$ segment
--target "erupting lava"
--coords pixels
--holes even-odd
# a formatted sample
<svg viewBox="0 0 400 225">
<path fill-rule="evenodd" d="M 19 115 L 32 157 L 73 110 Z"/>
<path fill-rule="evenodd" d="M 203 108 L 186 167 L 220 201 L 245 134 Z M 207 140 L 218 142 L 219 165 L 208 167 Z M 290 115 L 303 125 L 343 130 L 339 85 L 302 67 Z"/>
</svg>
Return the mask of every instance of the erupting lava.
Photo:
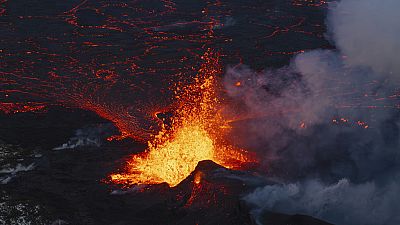
<svg viewBox="0 0 400 225">
<path fill-rule="evenodd" d="M 155 184 L 165 182 L 171 186 L 175 186 L 188 176 L 195 168 L 199 161 L 206 160 L 212 160 L 217 163 L 229 168 L 240 168 L 244 163 L 255 162 L 254 158 L 247 152 L 229 145 L 223 141 L 224 134 L 228 126 L 227 121 L 224 119 L 219 110 L 220 103 L 216 91 L 218 83 L 216 75 L 220 74 L 221 70 L 219 62 L 219 55 L 208 50 L 202 58 L 204 61 L 195 79 L 194 83 L 185 87 L 177 87 L 175 92 L 178 103 L 179 103 L 173 117 L 171 126 L 168 128 L 164 125 L 158 135 L 155 136 L 153 140 L 148 142 L 148 148 L 144 153 L 133 156 L 128 162 L 124 172 L 120 174 L 115 174 L 111 175 L 111 180 L 115 183 L 128 185 L 133 184 Z"/>
</svg>

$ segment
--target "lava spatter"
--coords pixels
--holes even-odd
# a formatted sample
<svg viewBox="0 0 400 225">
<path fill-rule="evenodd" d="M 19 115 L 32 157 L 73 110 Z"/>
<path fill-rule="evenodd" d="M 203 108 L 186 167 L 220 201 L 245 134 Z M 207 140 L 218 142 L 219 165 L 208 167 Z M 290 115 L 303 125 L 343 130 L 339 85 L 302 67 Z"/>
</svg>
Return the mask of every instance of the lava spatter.
<svg viewBox="0 0 400 225">
<path fill-rule="evenodd" d="M 133 155 L 128 162 L 124 172 L 111 175 L 111 180 L 115 183 L 128 185 L 135 184 L 153 184 L 166 182 L 171 186 L 175 186 L 188 176 L 195 168 L 198 162 L 205 160 L 212 160 L 219 164 L 229 168 L 239 168 L 243 163 L 256 162 L 250 153 L 223 142 L 223 137 L 226 130 L 227 120 L 219 113 L 220 101 L 217 95 L 216 90 L 218 84 L 217 77 L 221 70 L 219 64 L 219 55 L 208 50 L 202 58 L 204 62 L 197 75 L 194 83 L 185 87 L 178 87 L 175 92 L 177 100 L 179 103 L 174 115 L 171 128 L 167 129 L 165 126 L 153 140 L 148 142 L 148 148 L 146 152 L 138 155 Z"/>
</svg>

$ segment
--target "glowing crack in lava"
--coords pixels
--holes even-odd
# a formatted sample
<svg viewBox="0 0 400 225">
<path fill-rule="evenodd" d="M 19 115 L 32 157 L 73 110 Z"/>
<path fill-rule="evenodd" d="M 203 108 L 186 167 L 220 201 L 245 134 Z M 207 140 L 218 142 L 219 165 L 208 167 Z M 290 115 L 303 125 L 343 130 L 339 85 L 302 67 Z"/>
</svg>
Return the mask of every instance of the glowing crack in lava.
<svg viewBox="0 0 400 225">
<path fill-rule="evenodd" d="M 217 163 L 228 168 L 237 169 L 241 167 L 246 163 L 256 162 L 254 157 L 249 153 L 226 143 L 224 136 L 229 128 L 229 126 L 223 117 L 220 112 L 220 101 L 216 92 L 218 84 L 216 75 L 221 74 L 221 69 L 219 63 L 219 54 L 213 52 L 209 50 L 201 58 L 205 61 L 200 68 L 193 84 L 183 87 L 177 87 L 175 92 L 178 105 L 170 126 L 163 125 L 161 130 L 158 135 L 154 136 L 153 140 L 148 142 L 148 148 L 144 153 L 132 156 L 128 161 L 124 173 L 114 174 L 111 175 L 111 181 L 118 184 L 130 185 L 137 184 L 154 184 L 166 182 L 171 186 L 175 186 L 188 176 L 195 168 L 199 161 L 206 160 L 212 160 Z"/>
</svg>

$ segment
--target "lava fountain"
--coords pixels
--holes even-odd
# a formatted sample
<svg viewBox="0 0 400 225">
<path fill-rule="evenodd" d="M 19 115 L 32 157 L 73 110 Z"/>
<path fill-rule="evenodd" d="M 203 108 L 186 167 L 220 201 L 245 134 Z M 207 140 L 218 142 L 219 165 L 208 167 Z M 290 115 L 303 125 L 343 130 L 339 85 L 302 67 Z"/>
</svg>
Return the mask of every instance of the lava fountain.
<svg viewBox="0 0 400 225">
<path fill-rule="evenodd" d="M 208 50 L 202 57 L 203 62 L 192 84 L 185 86 L 178 84 L 175 90 L 175 97 L 178 103 L 170 125 L 163 125 L 160 132 L 152 140 L 148 142 L 148 147 L 145 152 L 132 156 L 128 161 L 122 173 L 114 174 L 110 176 L 112 182 L 125 185 L 142 184 L 156 184 L 166 182 L 171 186 L 175 186 L 188 176 L 195 168 L 198 163 L 203 160 L 211 160 L 223 166 L 233 169 L 238 169 L 247 163 L 256 162 L 255 157 L 248 152 L 228 144 L 224 139 L 225 134 L 229 130 L 229 126 L 228 122 L 220 112 L 221 104 L 216 91 L 219 88 L 217 76 L 221 74 L 220 58 L 219 54 Z"/>
</svg>

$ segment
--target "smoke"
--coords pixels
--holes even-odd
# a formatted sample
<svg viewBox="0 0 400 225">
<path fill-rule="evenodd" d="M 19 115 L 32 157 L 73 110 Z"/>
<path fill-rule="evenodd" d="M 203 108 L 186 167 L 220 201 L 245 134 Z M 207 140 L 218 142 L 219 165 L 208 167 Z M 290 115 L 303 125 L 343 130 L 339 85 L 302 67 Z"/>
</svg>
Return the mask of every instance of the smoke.
<svg viewBox="0 0 400 225">
<path fill-rule="evenodd" d="M 328 16 L 328 24 L 335 43 L 342 53 L 347 56 L 345 62 L 351 66 L 370 66 L 375 72 L 382 73 L 388 73 L 400 77 L 400 68 L 399 60 L 397 56 L 400 51 L 400 43 L 399 39 L 400 29 L 400 12 L 399 14 L 400 2 L 397 0 L 386 0 L 382 1 L 370 0 L 344 0 L 337 4 L 335 8 L 331 10 Z"/>
<path fill-rule="evenodd" d="M 301 214 L 312 215 L 316 217 L 323 218 L 327 221 L 339 224 L 361 224 L 366 225 L 389 224 L 400 224 L 400 216 L 398 213 L 400 209 L 398 202 L 398 194 L 400 190 L 400 186 L 398 182 L 399 176 L 398 176 L 383 186 L 377 186 L 374 182 L 370 182 L 359 184 L 352 184 L 346 179 L 342 179 L 331 185 L 326 185 L 320 182 L 314 180 L 301 183 L 295 183 L 284 185 L 271 185 L 257 189 L 252 193 L 245 197 L 245 200 L 255 206 L 256 210 L 254 213 L 258 213 L 264 209 L 290 214 Z"/>
<path fill-rule="evenodd" d="M 279 177 L 283 181 L 281 185 L 269 185 L 256 190 L 244 198 L 254 207 L 255 217 L 260 216 L 264 210 L 270 210 L 288 213 L 304 213 L 338 224 L 354 225 L 363 224 L 399 224 L 400 219 L 397 213 L 400 208 L 400 203 L 394 201 L 400 188 L 398 180 L 400 172 L 400 120 L 398 83 L 400 76 L 400 64 L 397 55 L 400 49 L 400 24 L 399 1 L 393 0 L 378 1 L 368 0 L 343 0 L 332 5 L 329 11 L 327 21 L 330 39 L 336 44 L 337 50 L 316 50 L 303 53 L 293 58 L 288 66 L 275 70 L 269 69 L 257 72 L 243 65 L 228 68 L 224 80 L 226 91 L 233 103 L 231 108 L 226 110 L 229 114 L 237 114 L 236 131 L 245 145 L 258 150 L 269 176 Z"/>
<path fill-rule="evenodd" d="M 75 136 L 71 137 L 67 142 L 57 147 L 53 148 L 53 150 L 58 150 L 73 149 L 86 146 L 100 147 L 103 143 L 104 145 L 104 140 L 116 133 L 116 128 L 111 125 L 113 124 L 96 124 L 98 125 L 94 125 L 79 129 L 75 131 Z"/>
<path fill-rule="evenodd" d="M 18 163 L 15 167 L 11 167 L 8 165 L 9 167 L 3 167 L 0 171 L 0 184 L 6 184 L 10 182 L 13 178 L 17 176 L 17 173 L 22 172 L 26 172 L 35 169 L 36 166 L 35 163 L 32 163 L 27 166 L 25 166 L 20 163 Z M 4 174 L 5 174 L 5 176 L 1 176 Z"/>
</svg>

